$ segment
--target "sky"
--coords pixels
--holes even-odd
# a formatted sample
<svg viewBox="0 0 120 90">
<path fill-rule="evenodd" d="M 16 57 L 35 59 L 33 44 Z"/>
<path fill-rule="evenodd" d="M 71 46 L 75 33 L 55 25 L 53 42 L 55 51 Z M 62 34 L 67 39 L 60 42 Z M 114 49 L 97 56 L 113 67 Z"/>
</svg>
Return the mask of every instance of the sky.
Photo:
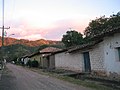
<svg viewBox="0 0 120 90">
<path fill-rule="evenodd" d="M 4 30 L 7 32 L 7 36 L 14 38 L 22 39 L 35 40 L 41 39 L 54 40 L 61 40 L 62 36 L 66 33 L 66 31 L 70 30 L 70 28 L 79 32 L 83 33 L 85 29 L 88 25 L 90 21 L 96 19 L 94 18 L 99 17 L 105 15 L 108 17 L 113 14 L 115 14 L 120 11 L 120 4 L 119 6 L 120 0 L 4 0 L 5 2 L 5 21 L 5 27 L 9 27 L 10 25 L 10 29 L 8 30 Z M 2 0 L 0 0 L 0 26 L 2 26 Z M 1 36 L 1 31 L 3 30 L 0 30 L 0 34 Z"/>
</svg>

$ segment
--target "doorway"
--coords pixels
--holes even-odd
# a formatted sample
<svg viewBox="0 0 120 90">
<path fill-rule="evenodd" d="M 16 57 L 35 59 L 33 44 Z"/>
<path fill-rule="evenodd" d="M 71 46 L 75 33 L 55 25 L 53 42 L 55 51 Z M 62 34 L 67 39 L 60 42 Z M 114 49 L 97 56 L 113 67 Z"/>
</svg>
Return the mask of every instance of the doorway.
<svg viewBox="0 0 120 90">
<path fill-rule="evenodd" d="M 89 52 L 84 52 L 83 54 L 84 58 L 84 62 L 85 72 L 91 72 L 91 68 L 90 59 Z"/>
</svg>

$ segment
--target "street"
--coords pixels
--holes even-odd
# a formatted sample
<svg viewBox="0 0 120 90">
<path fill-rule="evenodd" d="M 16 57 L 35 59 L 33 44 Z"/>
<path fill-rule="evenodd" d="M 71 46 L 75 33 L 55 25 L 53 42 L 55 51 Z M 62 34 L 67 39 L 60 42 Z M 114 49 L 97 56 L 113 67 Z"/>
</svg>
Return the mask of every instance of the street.
<svg viewBox="0 0 120 90">
<path fill-rule="evenodd" d="M 90 90 L 90 89 L 82 87 L 82 86 L 75 85 L 61 80 L 51 77 L 43 75 L 37 73 L 24 68 L 20 66 L 17 66 L 12 64 L 8 64 L 6 65 L 7 69 L 4 72 L 1 78 L 0 83 L 0 90 Z"/>
</svg>

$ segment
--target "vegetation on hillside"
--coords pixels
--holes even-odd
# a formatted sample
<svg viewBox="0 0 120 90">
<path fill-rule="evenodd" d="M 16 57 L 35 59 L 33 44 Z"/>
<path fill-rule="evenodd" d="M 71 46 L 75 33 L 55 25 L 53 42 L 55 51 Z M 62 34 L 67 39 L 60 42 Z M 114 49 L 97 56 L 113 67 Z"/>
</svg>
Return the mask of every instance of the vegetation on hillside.
<svg viewBox="0 0 120 90">
<path fill-rule="evenodd" d="M 16 45 L 12 45 L 1 47 L 0 48 L 0 57 L 1 59 L 5 58 L 8 60 L 6 61 L 17 60 L 17 58 L 21 58 L 22 56 L 29 55 L 33 53 L 38 52 L 38 51 L 50 46 L 51 47 L 64 48 L 63 46 L 59 45 L 44 45 L 33 47 L 23 45 L 19 44 L 14 44 Z"/>
</svg>

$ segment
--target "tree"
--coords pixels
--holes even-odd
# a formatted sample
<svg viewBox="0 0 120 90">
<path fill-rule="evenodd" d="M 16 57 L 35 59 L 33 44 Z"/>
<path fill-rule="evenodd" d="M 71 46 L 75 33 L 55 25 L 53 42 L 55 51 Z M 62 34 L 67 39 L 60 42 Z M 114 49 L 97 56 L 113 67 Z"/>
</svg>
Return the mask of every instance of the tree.
<svg viewBox="0 0 120 90">
<path fill-rule="evenodd" d="M 74 30 L 70 30 L 72 31 L 68 31 L 67 30 L 66 35 L 63 35 L 62 41 L 65 45 L 67 47 L 78 45 L 82 44 L 83 42 L 83 35 L 80 33 Z"/>
<path fill-rule="evenodd" d="M 120 12 L 119 12 L 116 14 L 111 15 L 107 23 L 109 28 L 115 28 L 119 26 L 120 26 Z"/>
<path fill-rule="evenodd" d="M 88 28 L 87 26 L 84 32 L 84 35 L 87 37 L 93 37 L 98 34 L 99 34 L 104 31 L 105 28 L 106 30 L 106 25 L 105 25 L 108 20 L 109 19 L 104 16 L 103 16 L 99 18 L 95 18 L 97 19 L 91 21 L 88 26 Z"/>
<path fill-rule="evenodd" d="M 38 67 L 39 65 L 38 61 L 34 59 L 31 63 L 32 67 Z"/>
<path fill-rule="evenodd" d="M 86 29 L 85 28 L 84 34 L 85 36 L 91 38 L 89 37 L 93 37 L 102 33 L 105 33 L 106 31 L 111 29 L 114 28 L 118 27 L 120 24 L 120 12 L 116 13 L 118 14 L 114 14 L 107 18 L 105 16 L 99 17 L 101 18 L 96 18 L 96 19 L 91 21 Z"/>
</svg>

